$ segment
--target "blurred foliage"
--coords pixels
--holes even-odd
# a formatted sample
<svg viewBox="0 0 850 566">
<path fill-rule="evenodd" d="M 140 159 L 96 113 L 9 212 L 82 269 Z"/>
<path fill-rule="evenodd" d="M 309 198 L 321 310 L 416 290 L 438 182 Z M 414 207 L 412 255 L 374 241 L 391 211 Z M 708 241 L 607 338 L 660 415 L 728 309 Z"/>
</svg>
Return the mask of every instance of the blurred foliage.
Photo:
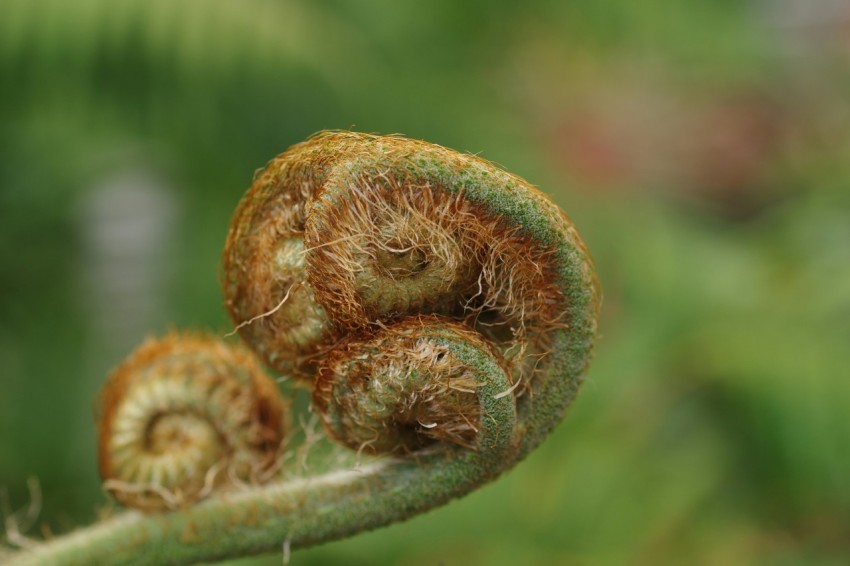
<svg viewBox="0 0 850 566">
<path fill-rule="evenodd" d="M 144 335 L 175 327 L 228 329 L 217 284 L 218 261 L 230 214 L 256 169 L 281 150 L 323 128 L 400 133 L 483 155 L 544 188 L 570 214 L 595 254 L 606 295 L 601 343 L 582 395 L 553 437 L 525 463 L 493 485 L 459 502 L 410 522 L 294 555 L 293 564 L 430 564 L 715 563 L 840 564 L 850 555 L 850 379 L 850 42 L 850 10 L 841 2 L 650 0 L 419 3 L 324 1 L 6 0 L 0 5 L 0 484 L 7 492 L 4 514 L 27 503 L 26 477 L 38 477 L 44 497 L 41 532 L 61 532 L 93 520 L 105 503 L 96 479 L 92 403 L 105 373 Z M 239 563 L 279 563 L 279 556 Z"/>
</svg>

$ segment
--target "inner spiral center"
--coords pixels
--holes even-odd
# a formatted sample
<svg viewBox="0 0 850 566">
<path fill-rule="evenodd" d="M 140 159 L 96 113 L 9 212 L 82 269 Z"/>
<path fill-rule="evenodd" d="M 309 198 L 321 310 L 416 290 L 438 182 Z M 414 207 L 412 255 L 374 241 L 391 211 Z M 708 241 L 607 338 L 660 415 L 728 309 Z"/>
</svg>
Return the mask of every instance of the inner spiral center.
<svg viewBox="0 0 850 566">
<path fill-rule="evenodd" d="M 413 244 L 405 244 L 395 241 L 386 244 L 375 252 L 376 263 L 379 269 L 387 276 L 394 279 L 400 279 L 412 277 L 424 271 L 430 263 L 425 250 Z"/>
<path fill-rule="evenodd" d="M 212 425 L 203 418 L 190 412 L 181 413 L 163 413 L 150 420 L 144 436 L 144 446 L 146 451 L 151 454 L 157 456 L 176 451 L 196 450 L 200 447 L 218 447 L 220 442 L 219 434 Z"/>
</svg>

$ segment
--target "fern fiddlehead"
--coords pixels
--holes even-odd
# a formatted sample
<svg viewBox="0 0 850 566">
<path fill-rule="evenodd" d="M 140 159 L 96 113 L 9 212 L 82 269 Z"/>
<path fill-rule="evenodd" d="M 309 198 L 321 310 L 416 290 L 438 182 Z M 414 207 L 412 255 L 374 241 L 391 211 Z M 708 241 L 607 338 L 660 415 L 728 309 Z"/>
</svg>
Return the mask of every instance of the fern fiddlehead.
<svg viewBox="0 0 850 566">
<path fill-rule="evenodd" d="M 295 548 L 332 540 L 401 520 L 474 490 L 524 458 L 558 423 L 577 392 L 588 363 L 596 330 L 600 293 L 588 252 L 571 223 L 551 201 L 525 182 L 483 160 L 420 141 L 345 132 L 327 132 L 295 146 L 268 164 L 239 205 L 225 246 L 223 284 L 227 306 L 242 337 L 264 362 L 312 389 L 313 405 L 331 438 L 352 449 L 382 457 L 355 470 L 334 470 L 307 478 L 286 478 L 224 491 L 193 505 L 158 514 L 125 513 L 18 555 L 20 561 L 45 559 L 57 563 L 186 563 L 274 550 L 286 539 Z"/>
<path fill-rule="evenodd" d="M 207 336 L 169 335 L 162 339 L 146 341 L 111 374 L 101 394 L 99 424 L 99 465 L 105 488 L 123 505 L 150 511 L 186 507 L 228 483 L 243 481 L 257 482 L 269 476 L 284 438 L 285 406 L 276 385 L 248 352 Z"/>
</svg>

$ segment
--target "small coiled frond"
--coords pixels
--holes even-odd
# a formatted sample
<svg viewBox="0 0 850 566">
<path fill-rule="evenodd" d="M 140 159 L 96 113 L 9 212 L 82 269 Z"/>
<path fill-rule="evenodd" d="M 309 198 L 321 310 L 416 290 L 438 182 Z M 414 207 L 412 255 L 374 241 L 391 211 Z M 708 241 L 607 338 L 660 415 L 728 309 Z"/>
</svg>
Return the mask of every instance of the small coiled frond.
<svg viewBox="0 0 850 566">
<path fill-rule="evenodd" d="M 146 341 L 111 374 L 101 394 L 99 428 L 99 465 L 105 488 L 122 504 L 145 510 L 157 510 L 189 506 L 223 485 L 243 482 L 257 483 L 269 477 L 269 471 L 275 464 L 285 432 L 285 406 L 274 382 L 265 375 L 250 353 L 212 338 L 171 334 L 161 339 Z"/>
</svg>

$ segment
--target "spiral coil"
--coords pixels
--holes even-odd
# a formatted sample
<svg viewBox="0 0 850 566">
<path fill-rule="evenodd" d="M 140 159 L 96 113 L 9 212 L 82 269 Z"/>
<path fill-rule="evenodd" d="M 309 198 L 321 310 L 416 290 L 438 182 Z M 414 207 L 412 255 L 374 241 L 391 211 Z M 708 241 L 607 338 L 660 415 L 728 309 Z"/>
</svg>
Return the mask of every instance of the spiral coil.
<svg viewBox="0 0 850 566">
<path fill-rule="evenodd" d="M 106 489 L 123 505 L 156 512 L 135 520 L 103 522 L 77 538 L 60 540 L 22 558 L 63 557 L 68 563 L 204 561 L 276 549 L 283 539 L 298 547 L 329 541 L 402 520 L 469 493 L 516 464 L 540 443 L 560 421 L 582 383 L 596 336 L 601 294 L 589 252 L 565 214 L 533 186 L 482 159 L 421 141 L 346 132 L 324 132 L 290 148 L 259 172 L 234 213 L 223 254 L 222 288 L 233 324 L 250 351 L 208 337 L 172 335 L 145 343 L 109 377 L 100 400 L 100 467 Z M 304 478 L 281 472 L 287 404 L 260 366 L 261 362 L 311 391 L 313 406 L 329 438 L 352 450 L 379 458 L 358 470 L 332 470 Z"/>
<path fill-rule="evenodd" d="M 148 340 L 110 375 L 100 397 L 100 429 L 99 464 L 105 487 L 120 503 L 148 511 L 185 507 L 225 485 L 241 482 L 260 483 L 275 464 L 285 433 L 285 405 L 275 383 L 264 373 L 250 353 L 209 337 L 172 334 L 157 340 Z"/>
</svg>

